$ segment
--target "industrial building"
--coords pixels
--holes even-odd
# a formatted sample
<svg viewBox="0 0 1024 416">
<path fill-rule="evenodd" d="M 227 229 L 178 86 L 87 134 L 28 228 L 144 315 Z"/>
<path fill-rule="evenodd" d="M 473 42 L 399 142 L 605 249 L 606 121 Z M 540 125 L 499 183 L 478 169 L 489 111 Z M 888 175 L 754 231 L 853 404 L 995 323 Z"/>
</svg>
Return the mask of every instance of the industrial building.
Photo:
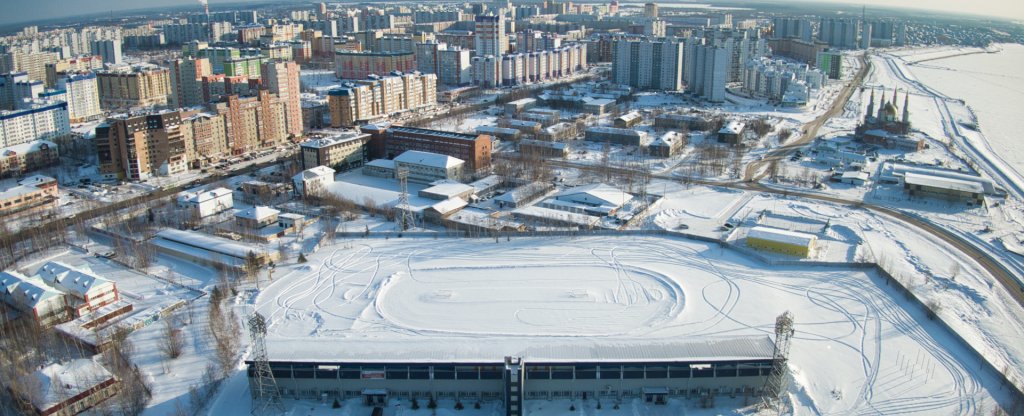
<svg viewBox="0 0 1024 416">
<path fill-rule="evenodd" d="M 491 168 L 491 159 L 492 143 L 491 136 L 483 134 L 474 135 L 443 131 L 383 124 L 361 126 L 361 131 L 371 134 L 370 149 L 370 157 L 392 159 L 409 150 L 415 150 L 442 154 L 463 160 L 466 164 L 465 167 L 468 173 L 487 171 Z"/>
<path fill-rule="evenodd" d="M 340 132 L 325 132 L 321 134 L 314 133 L 314 138 L 301 143 L 300 148 L 302 165 L 303 169 L 311 169 L 320 166 L 335 168 L 342 170 L 362 166 L 368 157 L 366 145 L 370 139 L 370 134 L 354 131 L 342 131 Z"/>
<path fill-rule="evenodd" d="M 815 235 L 770 227 L 756 226 L 749 230 L 746 240 L 747 246 L 756 249 L 805 258 L 809 256 L 816 246 L 817 238 Z"/>
</svg>

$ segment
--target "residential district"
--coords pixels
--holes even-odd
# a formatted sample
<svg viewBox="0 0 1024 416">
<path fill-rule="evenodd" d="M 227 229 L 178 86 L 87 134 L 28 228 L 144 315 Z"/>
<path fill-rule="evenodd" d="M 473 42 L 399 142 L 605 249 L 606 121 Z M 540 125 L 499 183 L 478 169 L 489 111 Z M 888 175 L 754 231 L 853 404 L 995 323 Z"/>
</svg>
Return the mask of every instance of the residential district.
<svg viewBox="0 0 1024 416">
<path fill-rule="evenodd" d="M 1024 414 L 1024 178 L 986 140 L 994 134 L 963 98 L 950 95 L 923 71 L 958 72 L 947 61 L 1015 53 L 1024 41 L 1024 26 L 1001 20 L 839 5 L 735 5 L 535 0 L 476 2 L 206 4 L 185 7 L 119 11 L 18 27 L 0 40 L 0 414 L 228 414 L 474 415 L 847 414 Z"/>
</svg>

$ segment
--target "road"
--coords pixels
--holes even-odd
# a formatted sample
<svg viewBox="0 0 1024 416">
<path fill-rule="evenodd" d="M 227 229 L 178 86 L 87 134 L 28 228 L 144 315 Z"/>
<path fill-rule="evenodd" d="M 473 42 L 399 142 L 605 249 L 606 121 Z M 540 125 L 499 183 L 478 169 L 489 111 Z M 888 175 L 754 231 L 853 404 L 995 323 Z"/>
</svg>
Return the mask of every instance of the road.
<svg viewBox="0 0 1024 416">
<path fill-rule="evenodd" d="M 858 57 L 861 63 L 860 69 L 851 81 L 840 91 L 839 95 L 833 102 L 831 107 L 824 113 L 802 127 L 800 137 L 793 141 L 768 152 L 762 160 L 753 162 L 746 167 L 743 177 L 744 182 L 755 182 L 764 178 L 772 169 L 761 169 L 765 164 L 774 165 L 790 156 L 798 149 L 804 146 L 816 137 L 819 129 L 830 119 L 843 112 L 845 106 L 854 92 L 862 83 L 870 68 L 870 63 L 863 54 Z"/>
</svg>

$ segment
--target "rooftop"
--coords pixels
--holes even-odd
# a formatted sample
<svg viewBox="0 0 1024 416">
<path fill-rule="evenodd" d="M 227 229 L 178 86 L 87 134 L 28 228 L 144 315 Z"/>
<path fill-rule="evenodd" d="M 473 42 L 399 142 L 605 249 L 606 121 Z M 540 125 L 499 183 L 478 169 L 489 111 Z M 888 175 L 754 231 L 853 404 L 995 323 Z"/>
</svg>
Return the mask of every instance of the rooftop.
<svg viewBox="0 0 1024 416">
<path fill-rule="evenodd" d="M 775 228 L 760 226 L 754 226 L 748 233 L 747 238 L 754 238 L 801 246 L 807 246 L 818 238 L 815 235 L 793 231 Z"/>
<path fill-rule="evenodd" d="M 399 162 L 408 164 L 421 165 L 442 168 L 452 168 L 465 163 L 460 159 L 445 155 L 427 152 L 412 150 L 404 152 L 393 160 L 398 163 Z"/>
<path fill-rule="evenodd" d="M 935 176 L 910 172 L 905 172 L 904 177 L 905 183 L 911 185 L 919 185 L 961 192 L 977 193 L 979 194 L 984 193 L 984 189 L 980 183 L 971 181 L 939 176 Z"/>
<path fill-rule="evenodd" d="M 301 143 L 301 147 L 306 148 L 321 148 L 365 139 L 369 137 L 370 134 L 352 131 L 347 131 L 343 132 L 339 132 L 327 137 L 315 138 Z"/>
<path fill-rule="evenodd" d="M 276 209 L 264 206 L 256 206 L 235 213 L 235 218 L 244 218 L 258 221 L 277 215 L 281 212 Z"/>
<path fill-rule="evenodd" d="M 507 355 L 521 357 L 528 363 L 627 362 L 654 362 L 671 361 L 682 362 L 738 360 L 767 360 L 773 358 L 774 344 L 768 336 L 746 337 L 710 337 L 684 340 L 672 339 L 646 340 L 642 342 L 634 340 L 582 340 L 536 342 L 502 339 L 481 339 L 465 343 L 435 342 L 431 340 L 422 340 L 422 348 L 407 348 L 399 346 L 383 345 L 380 350 L 374 346 L 381 341 L 346 340 L 352 347 L 340 350 L 334 347 L 336 340 L 323 340 L 311 339 L 302 343 L 267 341 L 268 353 L 272 361 L 310 362 L 371 362 L 375 363 L 400 362 L 445 363 L 502 363 Z M 386 356 L 378 353 L 382 349 L 389 352 Z"/>
</svg>

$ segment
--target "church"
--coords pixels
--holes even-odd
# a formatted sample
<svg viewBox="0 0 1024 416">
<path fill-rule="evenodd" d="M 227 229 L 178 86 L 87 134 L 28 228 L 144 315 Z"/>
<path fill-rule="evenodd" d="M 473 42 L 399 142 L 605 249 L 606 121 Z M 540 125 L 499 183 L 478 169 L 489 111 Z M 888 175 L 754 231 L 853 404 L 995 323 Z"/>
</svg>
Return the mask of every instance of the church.
<svg viewBox="0 0 1024 416">
<path fill-rule="evenodd" d="M 897 92 L 894 88 L 891 100 L 887 100 L 884 91 L 876 111 L 875 92 L 872 88 L 869 104 L 862 123 L 855 130 L 856 136 L 865 143 L 877 145 L 889 148 L 897 148 L 914 151 L 922 150 L 925 144 L 923 140 L 907 137 L 911 130 L 911 125 L 909 117 L 909 92 L 905 93 L 901 118 L 897 103 Z"/>
</svg>

